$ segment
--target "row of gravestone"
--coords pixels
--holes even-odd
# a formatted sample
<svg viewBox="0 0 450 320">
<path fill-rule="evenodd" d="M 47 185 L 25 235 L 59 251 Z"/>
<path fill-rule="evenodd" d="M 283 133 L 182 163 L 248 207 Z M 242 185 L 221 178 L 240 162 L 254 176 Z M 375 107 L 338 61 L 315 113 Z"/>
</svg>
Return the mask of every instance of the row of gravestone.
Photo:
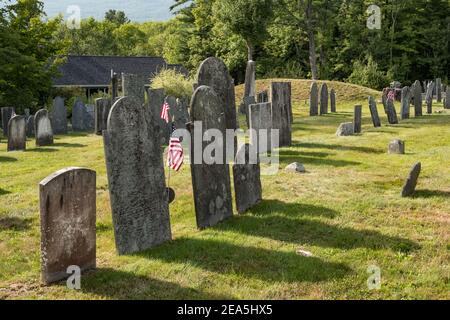
<svg viewBox="0 0 450 320">
<path fill-rule="evenodd" d="M 163 90 L 147 89 L 148 103 L 144 102 L 144 84 L 137 76 L 127 75 L 128 79 L 134 83 L 134 88 L 116 101 L 109 112 L 106 129 L 103 133 L 105 155 L 116 246 L 118 254 L 129 254 L 149 249 L 172 239 L 170 222 L 168 193 L 166 188 L 159 120 L 159 112 L 164 99 Z M 74 264 L 84 270 L 95 267 L 96 175 L 92 170 L 77 168 L 68 168 L 50 176 L 40 183 L 42 268 L 42 278 L 45 284 L 67 278 L 66 267 Z M 198 86 L 191 99 L 190 123 L 201 121 L 202 127 L 188 125 L 192 135 L 201 134 L 210 129 L 217 129 L 225 135 L 226 129 L 237 129 L 233 82 L 223 61 L 215 58 L 208 58 L 201 65 L 198 72 Z M 197 227 L 202 229 L 213 226 L 233 215 L 230 169 L 227 163 L 221 164 L 191 163 L 191 170 Z M 253 164 L 249 162 L 251 152 L 255 152 L 250 144 L 246 144 L 237 153 L 233 171 L 237 212 L 243 213 L 261 201 L 262 195 L 259 163 Z M 192 139 L 190 150 L 194 150 L 196 142 Z M 201 145 L 202 153 L 207 145 Z"/>
<path fill-rule="evenodd" d="M 329 93 L 328 85 L 325 83 L 321 84 L 320 90 L 316 82 L 311 83 L 309 103 L 310 109 L 310 116 L 314 116 L 326 114 L 329 112 L 329 107 L 330 105 L 331 112 L 334 113 L 336 112 L 336 94 L 334 89 L 331 89 Z M 319 96 L 319 91 L 321 92 Z"/>
</svg>

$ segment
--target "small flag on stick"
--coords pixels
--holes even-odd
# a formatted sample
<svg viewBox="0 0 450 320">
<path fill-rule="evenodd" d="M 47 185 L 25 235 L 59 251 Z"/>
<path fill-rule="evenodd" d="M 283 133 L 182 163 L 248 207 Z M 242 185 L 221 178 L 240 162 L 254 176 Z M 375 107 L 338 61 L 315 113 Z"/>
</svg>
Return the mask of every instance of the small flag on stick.
<svg viewBox="0 0 450 320">
<path fill-rule="evenodd" d="M 160 114 L 161 119 L 165 120 L 167 124 L 168 122 L 169 124 L 169 113 L 170 107 L 168 103 L 166 102 L 165 101 L 162 107 L 161 116 Z"/>
<path fill-rule="evenodd" d="M 176 128 L 174 124 L 172 124 L 172 135 L 170 139 L 168 153 L 168 166 L 172 169 L 176 171 L 179 171 L 184 162 L 184 155 L 183 148 L 181 144 L 180 138 L 174 137 L 173 134 L 176 130 Z"/>
</svg>

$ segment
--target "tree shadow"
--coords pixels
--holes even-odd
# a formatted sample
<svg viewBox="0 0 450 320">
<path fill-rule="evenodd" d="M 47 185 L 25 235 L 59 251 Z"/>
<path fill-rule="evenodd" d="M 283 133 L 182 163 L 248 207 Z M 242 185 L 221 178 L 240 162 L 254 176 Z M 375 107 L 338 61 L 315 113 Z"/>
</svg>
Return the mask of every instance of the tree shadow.
<svg viewBox="0 0 450 320">
<path fill-rule="evenodd" d="M 93 294 L 108 298 L 120 300 L 170 300 L 181 299 L 204 300 L 229 300 L 231 297 L 209 293 L 193 288 L 183 287 L 177 284 L 148 277 L 141 275 L 137 275 L 130 272 L 120 271 L 108 268 L 100 268 L 83 274 L 81 292 L 88 294 Z M 58 284 L 62 287 L 66 286 L 65 281 Z"/>
<path fill-rule="evenodd" d="M 289 252 L 278 250 L 272 250 L 253 247 L 240 246 L 227 242 L 211 239 L 180 238 L 168 244 L 146 252 L 139 253 L 139 256 L 151 259 L 157 259 L 172 263 L 187 263 L 209 271 L 218 273 L 239 274 L 264 281 L 279 282 L 319 282 L 343 277 L 352 270 L 346 264 L 327 262 L 315 257 L 308 258 L 298 255 L 294 252 Z"/>
<path fill-rule="evenodd" d="M 416 190 L 412 197 L 413 198 L 450 198 L 450 193 L 449 191 L 431 190 L 423 189 L 425 190 Z"/>
<path fill-rule="evenodd" d="M 33 220 L 29 218 L 7 217 L 0 217 L 0 231 L 25 231 L 31 228 L 32 221 Z"/>
<path fill-rule="evenodd" d="M 17 160 L 16 158 L 10 157 L 0 156 L 0 162 L 16 162 Z"/>
<path fill-rule="evenodd" d="M 315 149 L 313 148 L 322 149 L 329 149 L 339 151 L 353 151 L 365 153 L 380 154 L 385 153 L 385 150 L 367 147 L 351 146 L 346 146 L 334 144 L 311 143 L 301 143 L 294 146 L 292 147 L 305 148 L 310 148 Z"/>
<path fill-rule="evenodd" d="M 282 201 L 276 200 L 263 200 L 257 205 L 252 208 L 250 212 L 256 216 L 265 216 L 270 215 L 276 213 L 281 213 L 282 215 L 296 217 L 312 216 L 313 217 L 323 217 L 331 219 L 336 217 L 339 213 L 335 210 L 324 207 L 307 204 L 297 203 L 287 203 Z"/>
</svg>

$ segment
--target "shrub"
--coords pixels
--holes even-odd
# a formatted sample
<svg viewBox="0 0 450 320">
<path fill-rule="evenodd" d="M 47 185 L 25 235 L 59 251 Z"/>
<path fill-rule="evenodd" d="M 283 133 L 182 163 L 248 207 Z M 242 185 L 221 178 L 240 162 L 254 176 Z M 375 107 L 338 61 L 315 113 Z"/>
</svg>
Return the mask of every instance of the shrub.
<svg viewBox="0 0 450 320">
<path fill-rule="evenodd" d="M 378 65 L 371 56 L 369 56 L 366 64 L 360 61 L 356 61 L 353 66 L 353 72 L 347 80 L 351 83 L 371 88 L 380 90 L 385 87 L 391 82 L 388 75 L 384 71 L 379 70 Z"/>
<path fill-rule="evenodd" d="M 189 78 L 173 69 L 162 69 L 152 80 L 151 88 L 155 89 L 164 88 L 166 95 L 170 95 L 182 99 L 190 99 L 193 92 L 193 79 Z"/>
</svg>

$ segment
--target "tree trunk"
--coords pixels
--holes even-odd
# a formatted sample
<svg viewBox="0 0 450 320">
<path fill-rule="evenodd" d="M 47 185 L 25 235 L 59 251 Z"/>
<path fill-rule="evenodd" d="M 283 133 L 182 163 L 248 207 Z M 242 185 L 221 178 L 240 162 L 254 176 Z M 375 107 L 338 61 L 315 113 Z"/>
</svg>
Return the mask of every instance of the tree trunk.
<svg viewBox="0 0 450 320">
<path fill-rule="evenodd" d="M 312 78 L 314 80 L 318 80 L 318 75 L 317 58 L 316 53 L 315 36 L 312 19 L 312 0 L 308 0 L 305 8 L 305 12 L 307 31 L 309 42 L 309 56 Z"/>
</svg>

